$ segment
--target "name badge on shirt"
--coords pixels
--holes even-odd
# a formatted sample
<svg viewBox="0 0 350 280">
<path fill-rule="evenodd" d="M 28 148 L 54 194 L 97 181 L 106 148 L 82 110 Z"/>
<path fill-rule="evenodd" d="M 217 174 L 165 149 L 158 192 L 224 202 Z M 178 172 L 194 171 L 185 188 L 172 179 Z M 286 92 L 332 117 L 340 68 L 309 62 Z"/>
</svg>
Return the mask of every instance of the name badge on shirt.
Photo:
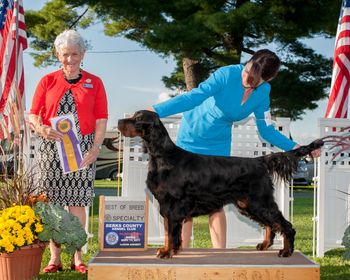
<svg viewBox="0 0 350 280">
<path fill-rule="evenodd" d="M 86 83 L 82 84 L 84 88 L 93 88 L 93 84 L 89 84 Z"/>
</svg>

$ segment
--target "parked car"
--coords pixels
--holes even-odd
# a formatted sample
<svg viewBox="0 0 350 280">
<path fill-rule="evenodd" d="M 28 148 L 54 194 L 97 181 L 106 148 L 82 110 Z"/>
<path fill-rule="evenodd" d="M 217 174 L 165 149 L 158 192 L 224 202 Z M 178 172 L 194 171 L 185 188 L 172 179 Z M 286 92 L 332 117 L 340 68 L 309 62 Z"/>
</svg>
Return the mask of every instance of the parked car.
<svg viewBox="0 0 350 280">
<path fill-rule="evenodd" d="M 294 185 L 309 185 L 309 180 L 310 180 L 309 176 L 309 172 L 305 160 L 299 160 L 297 170 L 296 172 L 292 174 L 293 182 Z"/>
<path fill-rule="evenodd" d="M 307 168 L 309 175 L 308 179 L 310 184 L 313 184 L 313 180 L 315 167 L 314 166 L 314 162 L 313 158 L 309 157 L 311 158 L 306 158 L 305 160 Z"/>
<path fill-rule="evenodd" d="M 119 140 L 117 131 L 107 131 L 105 138 L 103 142 L 101 150 L 96 162 L 96 172 L 95 179 L 107 179 L 116 180 L 118 176 L 118 160 L 122 161 L 122 157 L 118 153 Z"/>
</svg>

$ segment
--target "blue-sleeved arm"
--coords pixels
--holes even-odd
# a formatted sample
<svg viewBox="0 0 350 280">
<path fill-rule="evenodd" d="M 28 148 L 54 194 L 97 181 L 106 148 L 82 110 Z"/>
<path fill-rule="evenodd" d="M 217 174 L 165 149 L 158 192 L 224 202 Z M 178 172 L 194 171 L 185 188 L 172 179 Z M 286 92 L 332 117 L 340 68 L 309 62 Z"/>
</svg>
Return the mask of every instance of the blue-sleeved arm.
<svg viewBox="0 0 350 280">
<path fill-rule="evenodd" d="M 160 117 L 165 117 L 190 110 L 197 106 L 203 102 L 208 98 L 216 94 L 223 88 L 226 83 L 228 74 L 223 68 L 220 68 L 214 72 L 208 79 L 201 83 L 198 87 L 193 89 L 185 94 L 179 95 L 164 102 L 152 106 Z"/>
<path fill-rule="evenodd" d="M 270 109 L 270 103 L 268 95 L 256 109 L 254 112 L 256 118 L 256 122 L 260 136 L 268 142 L 277 147 L 283 150 L 287 151 L 292 150 L 297 143 L 291 140 L 275 129 L 273 125 L 271 120 Z"/>
</svg>

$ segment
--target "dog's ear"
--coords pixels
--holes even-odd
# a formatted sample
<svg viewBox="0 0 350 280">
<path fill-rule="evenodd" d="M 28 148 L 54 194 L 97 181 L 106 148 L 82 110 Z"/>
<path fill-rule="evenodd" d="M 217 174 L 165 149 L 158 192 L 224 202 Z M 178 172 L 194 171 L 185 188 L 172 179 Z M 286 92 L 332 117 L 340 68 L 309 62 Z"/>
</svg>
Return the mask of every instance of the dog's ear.
<svg viewBox="0 0 350 280">
<path fill-rule="evenodd" d="M 160 125 L 161 122 L 159 117 L 157 113 L 156 115 L 156 119 L 155 117 L 154 124 L 156 125 Z"/>
<path fill-rule="evenodd" d="M 142 152 L 144 153 L 148 153 L 148 150 L 145 142 L 142 138 Z"/>
</svg>

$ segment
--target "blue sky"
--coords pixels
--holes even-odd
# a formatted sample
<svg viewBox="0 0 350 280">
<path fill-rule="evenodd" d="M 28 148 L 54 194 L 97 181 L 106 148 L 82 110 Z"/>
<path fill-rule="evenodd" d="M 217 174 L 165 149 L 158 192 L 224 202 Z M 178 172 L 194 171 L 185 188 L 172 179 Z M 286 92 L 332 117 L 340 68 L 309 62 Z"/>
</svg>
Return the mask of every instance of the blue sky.
<svg viewBox="0 0 350 280">
<path fill-rule="evenodd" d="M 103 26 L 98 24 L 80 32 L 93 48 L 88 51 L 117 51 L 144 50 L 139 52 L 132 52 L 110 53 L 103 54 L 97 53 L 86 53 L 83 63 L 83 69 L 102 78 L 107 92 L 109 107 L 109 115 L 108 128 L 116 126 L 118 119 L 122 117 L 124 113 L 131 113 L 137 110 L 146 108 L 153 104 L 157 103 L 161 94 L 171 92 L 165 88 L 161 80 L 162 76 L 168 75 L 173 71 L 175 64 L 171 58 L 165 59 L 156 54 L 144 49 L 136 43 L 125 39 L 105 36 L 103 32 Z M 327 104 L 327 99 L 319 102 L 319 108 L 313 111 L 306 111 L 302 121 L 291 122 L 291 132 L 294 139 L 301 144 L 305 144 L 318 137 L 317 119 L 324 116 Z M 42 68 L 37 68 L 33 66 L 33 60 L 29 54 L 30 49 L 27 49 L 24 54 L 25 78 L 26 102 L 28 110 L 29 109 L 34 91 L 37 84 L 41 77 L 50 72 L 57 70 L 59 66 L 53 66 Z M 307 41 L 309 45 L 328 57 L 332 57 L 334 44 L 334 40 L 320 38 Z M 25 10 L 33 9 L 36 10 L 41 8 L 46 1 L 42 0 L 23 0 Z"/>
</svg>

